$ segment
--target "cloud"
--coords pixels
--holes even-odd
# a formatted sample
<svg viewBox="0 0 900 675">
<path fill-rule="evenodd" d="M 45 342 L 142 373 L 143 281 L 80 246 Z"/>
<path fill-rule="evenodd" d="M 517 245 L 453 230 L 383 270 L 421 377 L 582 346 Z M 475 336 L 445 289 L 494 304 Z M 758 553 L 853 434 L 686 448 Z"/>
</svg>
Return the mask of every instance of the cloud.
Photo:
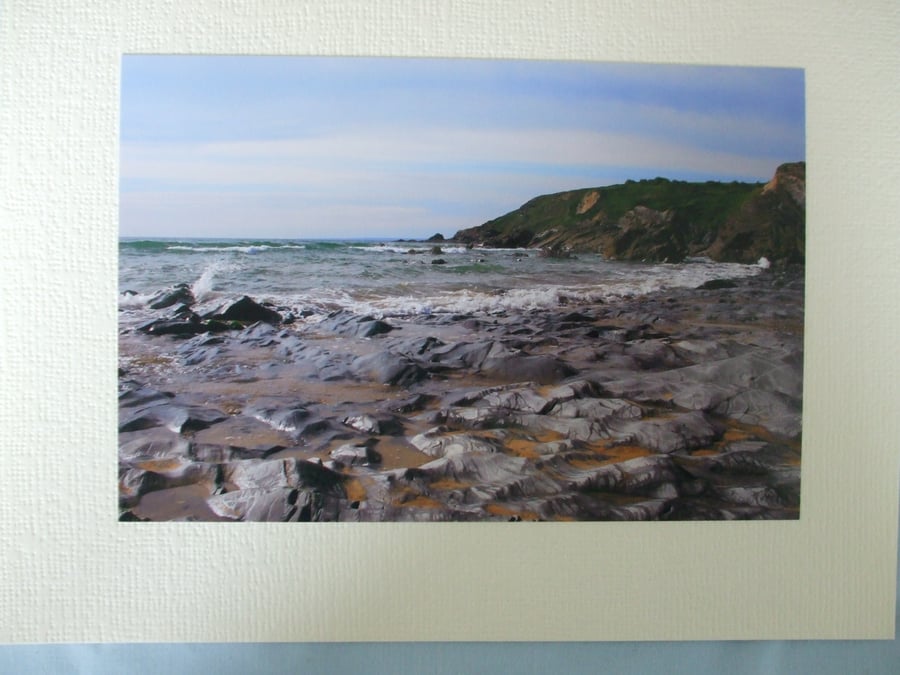
<svg viewBox="0 0 900 675">
<path fill-rule="evenodd" d="M 402 177 L 416 171 L 452 173 L 463 166 L 469 171 L 486 171 L 493 166 L 526 166 L 551 173 L 562 168 L 596 168 L 615 166 L 664 171 L 673 174 L 694 173 L 719 173 L 731 176 L 768 177 L 782 158 L 768 156 L 758 157 L 685 143 L 675 139 L 661 139 L 638 134 L 616 134 L 581 130 L 537 129 L 524 131 L 447 128 L 390 128 L 355 130 L 340 134 L 298 139 L 204 143 L 123 144 L 122 176 L 125 181 L 149 180 L 187 186 L 252 186 L 256 185 L 289 186 L 309 190 L 385 182 L 392 173 Z M 684 127 L 689 123 L 676 114 L 673 121 Z M 703 122 L 690 120 L 694 130 Z M 650 115 L 664 115 L 651 110 Z"/>
</svg>

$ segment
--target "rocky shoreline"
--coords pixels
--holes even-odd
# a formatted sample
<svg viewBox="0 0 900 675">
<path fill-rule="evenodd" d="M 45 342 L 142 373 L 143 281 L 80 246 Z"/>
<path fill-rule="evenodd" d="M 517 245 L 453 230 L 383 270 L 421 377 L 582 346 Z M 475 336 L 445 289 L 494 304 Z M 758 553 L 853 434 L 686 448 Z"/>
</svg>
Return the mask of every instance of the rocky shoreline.
<svg viewBox="0 0 900 675">
<path fill-rule="evenodd" d="M 427 314 L 401 319 L 381 319 L 337 311 L 326 317 L 305 316 L 302 308 L 266 307 L 247 297 L 210 307 L 195 302 L 187 287 L 175 287 L 153 300 L 155 319 L 120 331 L 119 378 L 119 495 L 121 520 L 329 521 L 487 521 L 795 519 L 799 516 L 803 347 L 803 267 L 786 267 L 750 277 L 597 304 L 576 304 L 561 296 L 558 308 L 482 315 Z"/>
</svg>

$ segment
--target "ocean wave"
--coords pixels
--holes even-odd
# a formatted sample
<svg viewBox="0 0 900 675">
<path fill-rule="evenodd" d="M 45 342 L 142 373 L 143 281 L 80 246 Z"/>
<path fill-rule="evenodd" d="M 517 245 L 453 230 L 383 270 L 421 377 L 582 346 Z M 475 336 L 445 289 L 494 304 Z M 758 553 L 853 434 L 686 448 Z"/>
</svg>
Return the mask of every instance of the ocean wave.
<svg viewBox="0 0 900 675">
<path fill-rule="evenodd" d="M 585 304 L 630 298 L 678 288 L 695 288 L 712 279 L 749 277 L 759 274 L 764 268 L 760 266 L 725 263 L 697 263 L 686 265 L 657 265 L 644 268 L 643 274 L 607 278 L 597 282 L 569 284 L 530 284 L 518 287 L 480 286 L 473 283 L 470 288 L 451 290 L 437 286 L 431 289 L 421 286 L 416 294 L 392 293 L 379 297 L 377 289 L 370 289 L 363 297 L 342 291 L 338 305 L 357 313 L 372 314 L 381 317 L 397 317 L 435 313 L 460 313 L 493 314 L 511 311 L 524 311 L 557 307 L 566 304 Z"/>
<path fill-rule="evenodd" d="M 267 251 L 294 250 L 301 250 L 306 249 L 306 245 L 290 245 L 286 244 L 282 245 L 262 244 L 211 246 L 201 246 L 176 244 L 167 246 L 165 250 L 174 251 L 203 252 L 233 252 L 251 254 L 255 254 Z"/>
<path fill-rule="evenodd" d="M 441 254 L 453 254 L 468 253 L 472 251 L 464 246 L 444 246 L 427 242 L 408 242 L 410 243 L 399 244 L 395 243 L 389 244 L 357 244 L 349 246 L 352 249 L 365 252 L 380 253 L 388 253 L 409 254 L 411 251 L 417 253 L 429 253 L 435 248 L 439 248 Z"/>
</svg>

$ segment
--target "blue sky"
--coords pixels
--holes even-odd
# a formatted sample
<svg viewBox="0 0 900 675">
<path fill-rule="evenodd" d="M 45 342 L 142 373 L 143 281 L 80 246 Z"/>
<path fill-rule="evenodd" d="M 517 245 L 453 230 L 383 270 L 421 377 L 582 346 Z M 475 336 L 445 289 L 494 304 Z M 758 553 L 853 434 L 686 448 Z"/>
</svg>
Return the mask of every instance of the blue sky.
<svg viewBox="0 0 900 675">
<path fill-rule="evenodd" d="M 453 59 L 125 55 L 122 66 L 120 232 L 124 236 L 329 238 L 333 237 L 426 238 L 439 231 L 446 236 L 504 214 L 537 195 L 659 176 L 684 180 L 768 181 L 780 163 L 805 159 L 803 70 L 790 69 Z"/>
</svg>

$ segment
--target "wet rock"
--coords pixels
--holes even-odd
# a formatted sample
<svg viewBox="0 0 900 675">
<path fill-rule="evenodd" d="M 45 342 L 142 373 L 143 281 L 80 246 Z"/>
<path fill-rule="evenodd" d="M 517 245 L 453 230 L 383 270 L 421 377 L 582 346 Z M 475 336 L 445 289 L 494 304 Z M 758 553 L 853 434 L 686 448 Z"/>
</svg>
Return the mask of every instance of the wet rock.
<svg viewBox="0 0 900 675">
<path fill-rule="evenodd" d="M 153 468 L 127 467 L 120 467 L 119 476 L 119 503 L 121 508 L 130 508 L 137 505 L 142 497 L 151 492 L 183 486 L 204 483 L 211 487 L 216 484 L 218 476 L 218 466 L 184 460 L 176 462 L 166 462 L 146 463 Z"/>
<path fill-rule="evenodd" d="M 332 459 L 346 466 L 379 464 L 382 460 L 381 454 L 375 450 L 377 439 L 372 439 L 361 444 L 352 445 L 352 444 L 343 445 L 332 451 L 330 455 Z"/>
<path fill-rule="evenodd" d="M 351 416 L 343 418 L 343 424 L 364 433 L 376 434 L 380 434 L 380 427 L 378 422 L 374 417 L 367 415 L 360 415 L 358 416 Z"/>
<path fill-rule="evenodd" d="M 730 417 L 746 424 L 763 426 L 776 433 L 791 438 L 799 436 L 802 430 L 802 419 L 798 401 L 783 394 L 764 391 L 744 391 L 718 404 L 714 409 L 716 413 Z"/>
<path fill-rule="evenodd" d="M 621 399 L 586 398 L 561 401 L 555 402 L 547 414 L 563 418 L 584 418 L 599 421 L 607 420 L 612 417 L 617 417 L 623 419 L 640 419 L 642 415 L 640 407 Z"/>
<path fill-rule="evenodd" d="M 685 451 L 707 447 L 720 438 L 724 430 L 701 412 L 695 411 L 690 413 L 680 414 L 668 419 L 625 420 L 613 417 L 606 422 L 606 427 L 612 436 L 624 442 L 636 444 L 660 453 L 670 453 L 678 451 Z"/>
<path fill-rule="evenodd" d="M 119 432 L 126 432 L 157 427 L 166 427 L 176 432 L 194 431 L 206 428 L 227 418 L 227 415 L 218 410 L 196 406 L 184 406 L 171 404 L 152 404 L 148 406 L 138 406 L 134 409 L 120 409 L 119 424 Z"/>
<path fill-rule="evenodd" d="M 170 403 L 175 398 L 175 394 L 158 390 L 135 382 L 123 383 L 118 399 L 120 407 L 145 407 Z"/>
<path fill-rule="evenodd" d="M 164 319 L 157 319 L 142 325 L 137 328 L 142 332 L 153 335 L 165 335 L 188 336 L 206 332 L 209 330 L 204 324 L 187 321 Z"/>
<path fill-rule="evenodd" d="M 488 393 L 481 399 L 484 404 L 490 407 L 519 412 L 541 414 L 552 405 L 549 401 L 537 393 L 530 387 L 520 387 L 512 389 L 496 389 Z"/>
<path fill-rule="evenodd" d="M 498 452 L 498 444 L 485 439 L 464 434 L 448 434 L 446 428 L 437 427 L 413 437 L 409 442 L 420 451 L 433 457 L 444 457 L 476 452 L 489 453 Z"/>
<path fill-rule="evenodd" d="M 283 522 L 311 522 L 336 520 L 343 501 L 336 495 L 322 493 L 316 490 L 308 489 L 284 488 L 273 490 L 257 488 L 249 488 L 216 495 L 207 500 L 210 509 L 219 516 L 244 521 Z"/>
<path fill-rule="evenodd" d="M 167 458 L 182 458 L 189 455 L 191 445 L 188 439 L 177 433 L 165 427 L 154 427 L 133 432 L 124 432 L 119 434 L 119 462 L 132 464 L 147 460 Z"/>
<path fill-rule="evenodd" d="M 696 288 L 699 290 L 714 290 L 735 288 L 739 285 L 734 280 L 728 279 L 714 279 L 703 283 Z"/>
<path fill-rule="evenodd" d="M 361 432 L 376 435 L 395 435 L 402 434 L 404 429 L 403 424 L 400 420 L 393 416 L 385 415 L 360 415 L 345 417 L 342 423 L 347 426 Z"/>
<path fill-rule="evenodd" d="M 697 493 L 702 489 L 694 477 L 682 470 L 680 466 L 667 455 L 654 455 L 635 458 L 587 472 L 577 482 L 577 489 L 582 490 L 589 489 L 593 490 L 655 496 L 673 497 L 679 494 L 681 486 L 685 486 L 688 493 Z"/>
<path fill-rule="evenodd" d="M 538 502 L 533 508 L 543 519 L 569 519 L 611 521 L 644 521 L 659 520 L 671 509 L 671 499 L 650 499 L 636 503 L 621 505 L 610 503 L 583 493 L 571 493 Z"/>
<path fill-rule="evenodd" d="M 623 353 L 634 361 L 639 369 L 646 370 L 657 370 L 677 368 L 681 366 L 686 365 L 668 345 L 659 340 L 637 340 L 627 345 Z"/>
<path fill-rule="evenodd" d="M 507 352 L 502 346 L 494 341 L 481 341 L 476 343 L 461 342 L 455 343 L 431 350 L 431 361 L 454 368 L 465 369 L 476 369 L 487 359 L 489 355 Z"/>
<path fill-rule="evenodd" d="M 222 470 L 222 481 L 238 489 L 257 488 L 272 490 L 276 488 L 297 487 L 301 481 L 296 465 L 296 460 L 290 459 L 282 460 L 253 460 L 234 462 L 225 465 Z"/>
<path fill-rule="evenodd" d="M 375 354 L 359 357 L 351 363 L 350 369 L 353 374 L 362 379 L 370 380 L 384 384 L 406 387 L 428 378 L 428 372 L 417 363 L 409 358 L 387 352 L 380 352 Z"/>
<path fill-rule="evenodd" d="M 346 310 L 338 310 L 330 314 L 318 324 L 319 327 L 339 335 L 364 338 L 389 333 L 395 328 L 386 322 L 370 316 L 360 316 Z"/>
<path fill-rule="evenodd" d="M 238 300 L 226 306 L 222 312 L 209 317 L 225 321 L 238 321 L 242 323 L 251 324 L 257 322 L 263 322 L 269 324 L 277 324 L 281 322 L 281 315 L 274 310 L 258 303 L 250 297 L 245 295 Z"/>
<path fill-rule="evenodd" d="M 151 309 L 163 309 L 179 303 L 190 305 L 194 304 L 195 298 L 190 288 L 187 284 L 178 284 L 173 289 L 161 292 L 149 300 L 148 305 Z"/>
<path fill-rule="evenodd" d="M 425 394 L 418 394 L 411 397 L 395 401 L 391 401 L 384 405 L 384 408 L 390 412 L 404 414 L 425 410 L 428 406 L 436 400 L 436 396 Z"/>
<path fill-rule="evenodd" d="M 186 456 L 194 461 L 215 464 L 224 464 L 243 460 L 264 459 L 286 448 L 282 445 L 270 444 L 249 447 L 192 442 Z"/>
<path fill-rule="evenodd" d="M 258 403 L 245 410 L 245 413 L 269 425 L 278 430 L 293 434 L 297 433 L 307 422 L 311 412 L 301 404 L 284 407 Z"/>
<path fill-rule="evenodd" d="M 693 384 L 689 383 L 675 388 L 672 397 L 672 402 L 676 405 L 683 408 L 693 410 L 711 411 L 725 401 L 736 395 L 740 390 L 734 386 L 724 386 L 703 383 Z"/>
<path fill-rule="evenodd" d="M 557 383 L 566 378 L 576 375 L 578 371 L 568 364 L 554 357 L 540 355 L 528 356 L 523 354 L 503 357 L 487 359 L 481 366 L 481 374 L 495 379 L 509 381 L 533 381 L 542 384 Z"/>
</svg>

